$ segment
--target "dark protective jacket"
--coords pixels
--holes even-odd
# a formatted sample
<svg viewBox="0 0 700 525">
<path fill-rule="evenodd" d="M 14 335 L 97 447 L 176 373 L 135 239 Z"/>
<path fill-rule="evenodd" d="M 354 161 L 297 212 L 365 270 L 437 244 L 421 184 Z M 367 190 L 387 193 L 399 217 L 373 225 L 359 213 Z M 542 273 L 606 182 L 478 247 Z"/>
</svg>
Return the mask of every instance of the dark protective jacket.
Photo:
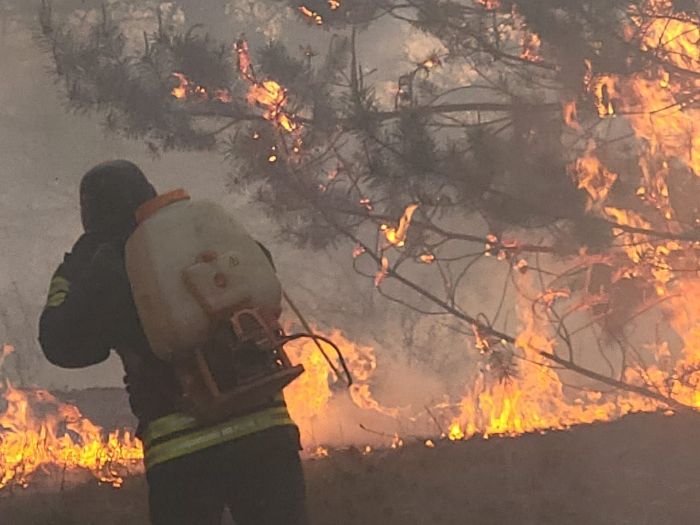
<svg viewBox="0 0 700 525">
<path fill-rule="evenodd" d="M 151 423 L 177 413 L 180 409 L 181 391 L 172 366 L 156 357 L 151 351 L 136 310 L 124 264 L 125 241 L 136 226 L 132 214 L 141 204 L 154 196 L 155 192 L 138 168 L 131 163 L 116 163 L 102 164 L 87 173 L 81 185 L 81 210 L 85 232 L 66 256 L 52 278 L 46 305 L 40 320 L 39 337 L 41 346 L 47 358 L 55 365 L 67 368 L 85 367 L 105 361 L 114 349 L 124 364 L 126 385 L 132 410 L 139 422 L 138 435 L 142 437 Z M 283 441 L 298 441 L 298 431 L 294 428 L 283 428 L 271 429 Z M 284 400 L 267 400 L 260 408 L 284 407 Z M 186 423 L 187 431 L 203 433 L 202 426 Z M 183 441 L 183 430 L 173 427 L 172 434 Z M 168 432 L 160 432 L 158 442 L 169 439 Z M 167 421 L 159 427 L 169 429 L 172 422 Z"/>
<path fill-rule="evenodd" d="M 46 307 L 40 319 L 40 343 L 48 360 L 59 367 L 80 368 L 100 363 L 108 358 L 112 349 L 116 350 L 124 365 L 126 385 L 132 410 L 140 424 L 140 430 L 151 421 L 176 411 L 179 389 L 172 367 L 151 353 L 139 320 L 123 265 L 123 242 L 117 241 L 98 233 L 83 234 L 53 275 Z"/>
</svg>

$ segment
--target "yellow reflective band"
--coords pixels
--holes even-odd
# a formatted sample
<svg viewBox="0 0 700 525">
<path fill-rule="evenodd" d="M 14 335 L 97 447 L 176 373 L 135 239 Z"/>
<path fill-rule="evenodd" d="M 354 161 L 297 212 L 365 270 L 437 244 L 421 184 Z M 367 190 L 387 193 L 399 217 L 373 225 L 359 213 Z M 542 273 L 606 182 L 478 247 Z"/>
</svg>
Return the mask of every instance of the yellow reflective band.
<svg viewBox="0 0 700 525">
<path fill-rule="evenodd" d="M 70 289 L 70 284 L 68 280 L 60 276 L 54 276 L 51 281 L 48 296 L 46 307 L 56 307 L 61 305 L 65 300 Z"/>
<path fill-rule="evenodd" d="M 196 427 L 200 425 L 194 417 L 179 413 L 160 418 L 150 423 L 145 431 L 142 439 L 144 446 L 148 447 L 152 442 L 162 437 L 178 432 Z"/>
<path fill-rule="evenodd" d="M 145 455 L 144 462 L 147 470 L 159 464 L 214 446 L 278 426 L 294 426 L 286 407 L 274 407 L 207 428 L 184 435 L 151 447 L 147 445 L 146 437 L 144 439 Z M 149 442 L 155 440 L 150 425 L 145 435 L 150 437 Z M 162 419 L 176 418 L 182 416 L 178 414 L 157 420 L 153 423 L 162 423 Z M 183 421 L 189 417 L 184 416 Z M 185 430 L 185 427 L 178 430 Z"/>
<path fill-rule="evenodd" d="M 63 292 L 68 293 L 70 289 L 70 284 L 68 280 L 63 277 L 59 276 L 54 276 L 51 281 L 49 291 L 49 296 L 58 292 Z"/>
<path fill-rule="evenodd" d="M 49 296 L 46 307 L 57 307 L 61 305 L 65 300 L 67 296 L 67 292 L 58 292 Z"/>
<path fill-rule="evenodd" d="M 149 424 L 143 436 L 142 441 L 146 447 L 156 440 L 168 435 L 198 427 L 200 424 L 194 417 L 181 413 L 176 413 L 155 420 Z M 274 402 L 285 402 L 283 393 L 279 392 L 273 399 Z M 286 407 L 275 407 L 278 409 L 286 413 Z"/>
</svg>

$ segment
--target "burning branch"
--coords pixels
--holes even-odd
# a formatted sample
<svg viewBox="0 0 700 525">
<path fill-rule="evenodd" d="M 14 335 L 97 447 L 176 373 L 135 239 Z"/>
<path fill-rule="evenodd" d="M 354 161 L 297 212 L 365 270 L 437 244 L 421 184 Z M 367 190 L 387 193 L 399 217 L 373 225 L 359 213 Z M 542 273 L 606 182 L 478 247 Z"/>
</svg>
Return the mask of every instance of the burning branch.
<svg viewBox="0 0 700 525">
<path fill-rule="evenodd" d="M 79 55 L 73 63 L 61 58 L 73 48 L 68 35 L 49 30 L 54 56 L 74 100 L 90 105 L 99 100 L 119 116 L 114 126 L 167 147 L 213 148 L 222 133 L 238 125 L 230 142 L 218 142 L 236 162 L 237 177 L 260 185 L 259 199 L 281 223 L 284 233 L 304 247 L 321 248 L 342 238 L 353 245 L 354 264 L 387 298 L 418 310 L 414 297 L 429 305 L 420 312 L 457 321 L 452 328 L 476 341 L 482 368 L 448 433 L 455 438 L 482 432 L 510 433 L 616 416 L 624 410 L 693 407 L 697 356 L 693 337 L 700 314 L 686 290 L 694 290 L 698 273 L 700 142 L 696 141 L 700 74 L 697 20 L 664 0 L 612 1 L 605 21 L 592 3 L 528 0 L 441 4 L 426 0 L 369 3 L 366 12 L 356 12 L 356 3 L 310 1 L 293 5 L 308 22 L 339 27 L 325 59 L 295 58 L 281 47 L 265 48 L 267 71 L 254 69 L 246 41 L 238 40 L 232 53 L 173 37 L 148 40 L 145 63 L 165 54 L 175 66 L 184 49 L 199 49 L 227 81 L 206 81 L 181 66 L 150 93 L 128 83 L 139 74 L 123 65 L 136 61 L 112 54 L 117 47 L 90 49 L 119 72 L 121 92 L 106 92 Z M 381 83 L 371 86 L 373 57 L 358 56 L 356 30 L 343 37 L 344 24 L 370 23 L 383 13 L 433 36 L 443 51 L 426 53 L 384 94 Z M 628 324 L 641 312 L 684 341 L 661 366 L 627 341 Z M 469 313 L 462 292 L 465 281 L 504 278 L 493 287 L 500 298 L 494 314 Z M 567 371 L 617 389 L 616 400 L 600 393 L 572 408 L 557 373 Z M 587 347 L 593 339 L 619 360 L 601 352 L 610 376 L 582 366 L 573 357 L 598 351 Z M 503 318 L 513 302 L 523 331 L 505 330 Z M 229 87 L 231 101 L 202 86 Z M 241 78 L 245 89 L 238 93 L 229 75 Z M 521 414 L 537 414 L 537 426 Z M 523 366 L 510 374 L 513 358 Z M 653 348 L 669 341 L 653 341 L 644 343 Z M 590 335 L 576 347 L 578 333 Z M 211 123 L 206 133 L 196 126 Z M 407 294 L 391 295 L 395 287 Z"/>
</svg>

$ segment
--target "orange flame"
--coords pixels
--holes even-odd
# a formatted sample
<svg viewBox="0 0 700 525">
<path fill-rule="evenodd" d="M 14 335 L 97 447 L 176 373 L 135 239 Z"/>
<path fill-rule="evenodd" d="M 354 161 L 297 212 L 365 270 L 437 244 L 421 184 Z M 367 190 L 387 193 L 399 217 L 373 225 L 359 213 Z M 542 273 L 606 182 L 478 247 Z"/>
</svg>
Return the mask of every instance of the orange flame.
<svg viewBox="0 0 700 525">
<path fill-rule="evenodd" d="M 595 144 L 591 141 L 584 156 L 578 159 L 572 169 L 572 173 L 577 183 L 579 189 L 585 189 L 589 196 L 589 209 L 594 203 L 598 204 L 605 201 L 612 187 L 618 178 L 618 175 L 608 170 L 594 154 Z"/>
<path fill-rule="evenodd" d="M 617 81 L 616 77 L 602 76 L 593 79 L 591 88 L 594 95 L 596 104 L 600 118 L 615 116 L 616 112 L 613 101 L 618 98 Z"/>
<path fill-rule="evenodd" d="M 11 484 L 26 486 L 33 474 L 53 467 L 64 470 L 85 470 L 90 472 L 99 480 L 117 487 L 122 484 L 123 476 L 142 471 L 141 461 L 143 457 L 140 442 L 128 432 L 113 432 L 105 437 L 102 429 L 83 417 L 77 408 L 59 401 L 47 391 L 38 389 L 16 389 L 8 384 L 2 396 L 7 406 L 4 412 L 0 412 L 0 489 Z"/>
<path fill-rule="evenodd" d="M 285 389 L 285 397 L 292 417 L 299 426 L 302 436 L 302 444 L 309 450 L 314 450 L 319 440 L 324 439 L 324 432 L 342 420 L 343 415 L 334 410 L 333 403 L 338 398 L 349 398 L 356 409 L 376 412 L 394 417 L 398 414 L 397 409 L 383 407 L 373 396 L 371 385 L 377 366 L 377 360 L 373 347 L 352 344 L 341 331 L 335 330 L 327 337 L 340 347 L 354 380 L 348 396 L 345 389 L 334 387 L 339 379 L 334 374 L 313 341 L 309 340 L 300 340 L 285 346 L 292 362 L 303 364 L 306 371 L 302 376 Z M 331 349 L 323 345 L 329 357 L 334 355 Z M 338 364 L 337 358 L 333 357 L 334 363 Z"/>
<path fill-rule="evenodd" d="M 209 94 L 206 88 L 191 81 L 184 73 L 175 72 L 171 74 L 178 80 L 178 85 L 171 90 L 171 95 L 179 100 L 188 100 L 193 99 L 203 101 L 213 100 L 223 103 L 230 103 L 232 100 L 232 96 L 229 90 L 225 89 L 218 89 L 214 90 L 213 95 Z"/>
<path fill-rule="evenodd" d="M 308 19 L 312 22 L 318 25 L 323 25 L 323 19 L 321 15 L 305 6 L 299 6 L 299 11 Z"/>
<path fill-rule="evenodd" d="M 387 241 L 393 246 L 401 247 L 404 246 L 409 228 L 414 214 L 420 205 L 416 203 L 412 203 L 406 207 L 402 216 L 399 221 L 399 225 L 395 228 L 384 225 L 381 228 Z"/>
<path fill-rule="evenodd" d="M 288 133 L 296 133 L 300 128 L 294 117 L 285 110 L 287 102 L 287 90 L 274 80 L 257 81 L 254 76 L 247 41 L 240 40 L 234 44 L 239 72 L 251 85 L 248 91 L 247 100 L 250 104 L 262 107 L 265 111 L 263 118 L 272 122 Z"/>
<path fill-rule="evenodd" d="M 106 435 L 101 428 L 82 416 L 78 408 L 60 401 L 47 391 L 38 389 L 17 389 L 9 385 L 0 397 L 7 403 L 7 407 L 0 415 L 0 489 L 9 485 L 27 486 L 34 476 L 41 472 L 50 473 L 52 469 L 71 472 L 84 470 L 90 472 L 100 481 L 120 487 L 125 476 L 143 472 L 141 443 L 128 432 L 112 432 Z M 350 391 L 335 386 L 339 381 L 312 340 L 297 340 L 286 347 L 292 362 L 304 364 L 306 372 L 285 390 L 285 396 L 291 415 L 300 428 L 303 446 L 308 450 L 313 450 L 312 457 L 328 457 L 328 450 L 318 445 L 318 440 L 324 440 L 324 431 L 342 421 L 342 414 L 334 415 L 333 403 L 338 398 L 346 398 L 356 409 L 397 417 L 397 409 L 383 407 L 373 396 L 371 385 L 378 363 L 373 348 L 351 343 L 341 332 L 335 330 L 328 336 L 341 348 L 355 383 Z M 403 444 L 396 435 L 395 443 L 397 447 Z M 335 356 L 330 348 L 325 348 L 329 356 Z M 9 353 L 10 345 L 5 345 L 5 352 Z M 337 358 L 331 357 L 338 367 Z"/>
</svg>

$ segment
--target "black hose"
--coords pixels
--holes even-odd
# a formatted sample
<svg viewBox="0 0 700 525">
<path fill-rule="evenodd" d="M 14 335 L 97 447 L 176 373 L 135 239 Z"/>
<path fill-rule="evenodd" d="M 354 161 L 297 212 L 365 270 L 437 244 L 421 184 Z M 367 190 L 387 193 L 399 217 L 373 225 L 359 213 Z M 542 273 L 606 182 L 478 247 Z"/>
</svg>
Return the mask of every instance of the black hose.
<svg viewBox="0 0 700 525">
<path fill-rule="evenodd" d="M 353 382 L 352 376 L 347 365 L 343 355 L 340 349 L 333 341 L 326 337 L 311 333 L 298 333 L 289 335 L 283 337 L 284 343 L 285 344 L 292 341 L 304 338 L 309 338 L 315 340 L 316 342 L 321 341 L 329 345 L 336 353 L 341 366 L 347 379 L 348 387 L 352 386 Z"/>
</svg>

